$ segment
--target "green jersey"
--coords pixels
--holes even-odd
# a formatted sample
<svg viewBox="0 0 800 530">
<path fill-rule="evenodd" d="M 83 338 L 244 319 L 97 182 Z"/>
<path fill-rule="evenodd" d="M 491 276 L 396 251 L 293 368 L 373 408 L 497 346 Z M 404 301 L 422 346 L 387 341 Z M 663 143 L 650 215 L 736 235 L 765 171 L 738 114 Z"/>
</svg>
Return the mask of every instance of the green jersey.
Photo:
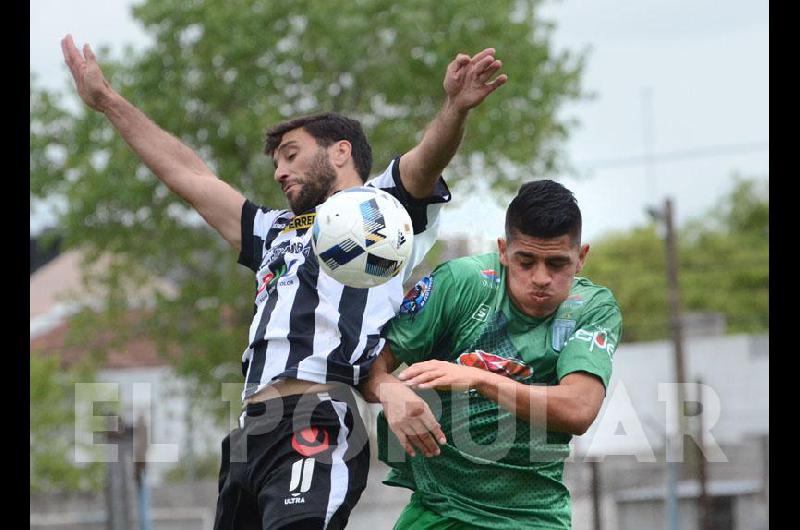
<svg viewBox="0 0 800 530">
<path fill-rule="evenodd" d="M 506 272 L 496 252 L 453 260 L 437 267 L 430 276 L 422 279 L 405 297 L 399 315 L 389 323 L 388 338 L 395 357 L 408 364 L 433 358 L 497 372 L 523 384 L 556 385 L 567 374 L 580 371 L 596 375 L 607 388 L 611 372 L 612 356 L 621 336 L 621 312 L 610 290 L 576 276 L 569 296 L 550 317 L 536 318 L 525 315 L 513 304 L 506 292 Z M 473 390 L 467 392 L 420 391 L 437 416 L 448 441 L 438 457 L 406 456 L 381 413 L 378 419 L 379 458 L 393 468 L 384 483 L 414 489 L 427 507 L 440 515 L 482 528 L 550 528 L 567 529 L 571 527 L 570 495 L 562 480 L 564 459 L 569 455 L 570 434 L 551 431 L 524 420 Z"/>
</svg>

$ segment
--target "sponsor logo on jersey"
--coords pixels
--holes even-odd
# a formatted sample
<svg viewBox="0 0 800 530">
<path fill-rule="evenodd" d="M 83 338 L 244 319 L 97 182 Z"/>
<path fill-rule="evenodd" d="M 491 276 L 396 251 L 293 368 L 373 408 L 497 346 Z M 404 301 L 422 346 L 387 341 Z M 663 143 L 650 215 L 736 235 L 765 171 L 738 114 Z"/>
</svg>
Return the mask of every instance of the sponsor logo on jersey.
<svg viewBox="0 0 800 530">
<path fill-rule="evenodd" d="M 289 243 L 286 248 L 286 253 L 299 254 L 305 254 L 306 249 L 310 246 L 299 237 L 297 237 L 292 239 Z"/>
<path fill-rule="evenodd" d="M 256 292 L 259 294 L 267 288 L 268 284 L 276 275 L 270 271 L 260 277 L 259 282 L 259 286 Z"/>
<path fill-rule="evenodd" d="M 595 330 L 578 329 L 566 342 L 568 343 L 574 340 L 578 340 L 584 342 L 589 343 L 589 352 L 595 349 L 604 350 L 611 358 L 617 346 L 610 332 L 607 328 L 600 328 Z"/>
<path fill-rule="evenodd" d="M 268 267 L 259 271 L 258 278 L 258 283 L 256 299 L 256 303 L 260 303 L 264 301 L 274 289 L 279 279 L 283 276 L 287 269 L 285 265 L 282 265 L 277 272 L 277 274 L 268 268 Z"/>
<path fill-rule="evenodd" d="M 329 434 L 327 428 L 312 426 L 294 433 L 292 439 L 292 446 L 295 451 L 305 457 L 311 457 L 324 451 L 330 447 L 329 440 Z"/>
<path fill-rule="evenodd" d="M 491 308 L 486 304 L 482 304 L 472 313 L 471 318 L 480 322 L 485 322 Z"/>
<path fill-rule="evenodd" d="M 305 229 L 310 228 L 313 226 L 316 213 L 309 213 L 296 216 L 282 229 L 281 233 L 286 233 L 295 230 Z"/>
<path fill-rule="evenodd" d="M 482 278 L 490 282 L 490 284 L 500 284 L 500 278 L 498 274 L 495 270 L 491 269 L 485 269 L 480 272 Z"/>
<path fill-rule="evenodd" d="M 284 505 L 299 504 L 305 504 L 305 499 L 300 495 L 309 491 L 311 486 L 315 464 L 315 458 L 305 458 L 295 462 L 292 467 L 289 489 L 291 496 L 284 499 Z"/>
<path fill-rule="evenodd" d="M 310 249 L 310 244 L 301 237 L 295 237 L 293 238 L 284 240 L 271 247 L 266 251 L 261 263 L 261 269 L 270 266 L 281 259 L 286 253 L 308 256 Z"/>
<path fill-rule="evenodd" d="M 282 241 L 279 243 L 275 244 L 268 249 L 266 251 L 263 258 L 261 263 L 262 269 L 275 261 L 285 254 L 289 245 L 289 241 Z"/>
<path fill-rule="evenodd" d="M 500 356 L 480 350 L 463 353 L 457 359 L 458 364 L 465 366 L 479 368 L 494 373 L 500 374 L 518 381 L 525 381 L 529 379 L 533 376 L 533 370 L 527 365 L 521 361 Z"/>
<path fill-rule="evenodd" d="M 425 276 L 416 285 L 407 292 L 401 304 L 399 313 L 413 315 L 419 313 L 424 306 L 431 293 L 433 284 L 433 276 Z"/>
</svg>

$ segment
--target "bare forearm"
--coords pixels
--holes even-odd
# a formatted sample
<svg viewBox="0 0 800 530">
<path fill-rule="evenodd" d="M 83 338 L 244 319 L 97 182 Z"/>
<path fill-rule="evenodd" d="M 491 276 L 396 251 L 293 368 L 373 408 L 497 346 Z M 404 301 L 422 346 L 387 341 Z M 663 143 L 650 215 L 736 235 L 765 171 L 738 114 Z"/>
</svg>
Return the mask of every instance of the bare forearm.
<svg viewBox="0 0 800 530">
<path fill-rule="evenodd" d="M 217 177 L 195 153 L 176 138 L 159 127 L 140 111 L 113 90 L 105 78 L 89 45 L 84 45 L 82 55 L 75 45 L 71 35 L 67 35 L 60 42 L 65 61 L 75 82 L 78 94 L 86 105 L 92 109 L 103 113 L 149 169 L 172 191 L 193 206 L 201 216 L 237 250 L 241 250 L 241 211 L 245 199 L 237 190 Z"/>
<path fill-rule="evenodd" d="M 455 155 L 463 137 L 467 118 L 469 110 L 457 108 L 447 101 L 443 107 L 426 130 L 419 147 L 423 165 L 422 169 L 424 173 L 430 176 L 430 186 L 434 184 L 436 178 L 449 163 Z"/>
<path fill-rule="evenodd" d="M 463 137 L 469 109 L 458 108 L 448 101 L 427 128 L 420 143 L 400 159 L 400 171 L 406 188 L 412 196 L 419 198 L 428 197 L 434 190 L 435 184 L 439 176 L 455 155 Z"/>
<path fill-rule="evenodd" d="M 483 396 L 515 414 L 518 418 L 543 427 L 550 431 L 564 432 L 572 434 L 583 434 L 591 424 L 596 413 L 589 402 L 588 404 L 577 388 L 573 388 L 569 385 L 541 386 L 518 383 L 498 374 L 486 373 L 485 377 L 481 378 L 476 388 Z"/>
<path fill-rule="evenodd" d="M 391 353 L 390 354 L 385 348 L 374 362 L 370 369 L 369 376 L 366 381 L 358 387 L 367 402 L 373 403 L 377 403 L 381 402 L 380 395 L 381 386 L 385 384 L 403 384 L 391 373 L 396 369 L 399 364 Z"/>
<path fill-rule="evenodd" d="M 215 229 L 237 250 L 241 250 L 241 209 L 245 199 L 237 190 L 217 177 L 193 151 L 175 137 L 158 126 L 142 112 L 119 95 L 109 89 L 109 95 L 102 106 L 102 111 L 147 167 L 174 193 L 193 206 L 209 225 Z"/>
<path fill-rule="evenodd" d="M 192 204 L 196 201 L 192 191 L 198 188 L 191 185 L 191 179 L 199 177 L 216 178 L 200 157 L 171 134 L 163 130 L 132 104 L 116 93 L 112 91 L 102 111 L 146 166 L 174 192 Z"/>
</svg>

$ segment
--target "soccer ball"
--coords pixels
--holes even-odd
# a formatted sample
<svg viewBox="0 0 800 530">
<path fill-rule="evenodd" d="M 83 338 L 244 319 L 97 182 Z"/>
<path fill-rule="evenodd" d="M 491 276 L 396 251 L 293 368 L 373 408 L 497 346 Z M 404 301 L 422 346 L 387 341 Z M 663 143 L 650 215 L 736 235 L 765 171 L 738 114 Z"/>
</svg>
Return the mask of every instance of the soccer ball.
<svg viewBox="0 0 800 530">
<path fill-rule="evenodd" d="M 383 284 L 401 271 L 412 251 L 413 237 L 412 222 L 405 208 L 390 193 L 367 186 L 350 188 L 333 195 L 317 207 L 312 232 L 312 246 L 321 268 L 330 276 L 344 285 L 359 288 L 368 288 Z"/>
</svg>

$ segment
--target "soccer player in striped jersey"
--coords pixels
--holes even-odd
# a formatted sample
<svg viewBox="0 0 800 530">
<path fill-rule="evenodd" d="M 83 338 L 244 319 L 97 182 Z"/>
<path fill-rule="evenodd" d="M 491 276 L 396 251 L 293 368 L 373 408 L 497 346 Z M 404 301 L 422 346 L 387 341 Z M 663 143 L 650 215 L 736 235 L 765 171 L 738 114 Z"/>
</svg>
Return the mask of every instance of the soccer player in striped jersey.
<svg viewBox="0 0 800 530">
<path fill-rule="evenodd" d="M 254 271 L 256 283 L 254 315 L 242 360 L 245 384 L 242 396 L 244 408 L 239 427 L 223 441 L 219 493 L 215 529 L 343 528 L 366 483 L 370 449 L 351 389 L 361 383 L 384 344 L 381 328 L 401 307 L 403 281 L 434 243 L 440 206 L 451 198 L 441 174 L 459 146 L 469 111 L 506 82 L 506 75 L 494 76 L 502 66 L 491 47 L 471 57 L 460 53 L 448 66 L 444 77 L 445 103 L 414 148 L 391 161 L 384 171 L 371 180 L 372 152 L 359 122 L 334 113 L 309 116 L 276 125 L 268 133 L 264 152 L 275 161 L 275 177 L 288 201 L 289 209 L 264 207 L 251 202 L 214 174 L 193 151 L 158 126 L 108 85 L 88 44 L 81 54 L 68 34 L 62 41 L 62 49 L 81 98 L 89 107 L 104 114 L 155 176 L 191 205 L 239 254 L 239 262 Z M 315 208 L 335 192 L 362 185 L 374 186 L 394 195 L 409 211 L 415 233 L 413 254 L 400 275 L 377 287 L 362 290 L 343 286 L 322 272 L 309 244 Z"/>
</svg>

